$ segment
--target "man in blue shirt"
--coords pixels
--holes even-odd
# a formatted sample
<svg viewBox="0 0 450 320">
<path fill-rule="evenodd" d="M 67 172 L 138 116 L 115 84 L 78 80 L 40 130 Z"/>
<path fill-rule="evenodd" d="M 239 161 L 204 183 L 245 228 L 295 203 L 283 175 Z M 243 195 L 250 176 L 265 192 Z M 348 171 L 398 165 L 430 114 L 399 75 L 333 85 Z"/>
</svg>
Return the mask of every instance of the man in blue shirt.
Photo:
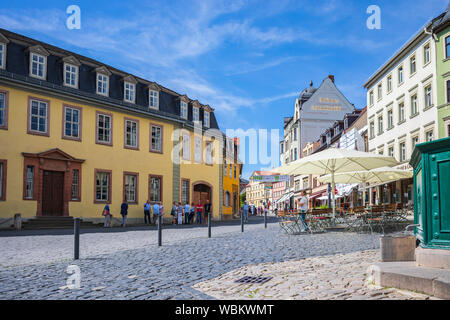
<svg viewBox="0 0 450 320">
<path fill-rule="evenodd" d="M 153 220 L 156 224 L 156 222 L 160 214 L 160 206 L 156 201 L 153 205 Z"/>
<path fill-rule="evenodd" d="M 190 222 L 189 216 L 190 212 L 190 208 L 189 203 L 185 203 L 184 207 L 185 223 L 185 224 L 189 224 Z"/>
</svg>

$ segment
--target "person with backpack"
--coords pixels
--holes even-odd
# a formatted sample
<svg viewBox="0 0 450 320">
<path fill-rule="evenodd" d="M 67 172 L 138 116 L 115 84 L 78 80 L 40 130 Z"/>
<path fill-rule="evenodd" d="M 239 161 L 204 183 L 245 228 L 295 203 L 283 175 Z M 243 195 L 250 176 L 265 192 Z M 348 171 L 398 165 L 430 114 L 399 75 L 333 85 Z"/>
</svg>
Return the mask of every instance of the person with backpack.
<svg viewBox="0 0 450 320">
<path fill-rule="evenodd" d="M 121 206 L 121 210 L 120 212 L 122 216 L 122 227 L 126 227 L 127 216 L 128 212 L 128 204 L 124 201 Z"/>
<path fill-rule="evenodd" d="M 110 221 L 111 217 L 110 208 L 108 204 L 106 204 L 103 210 L 102 215 L 105 217 L 104 228 L 106 228 L 110 227 Z"/>
</svg>

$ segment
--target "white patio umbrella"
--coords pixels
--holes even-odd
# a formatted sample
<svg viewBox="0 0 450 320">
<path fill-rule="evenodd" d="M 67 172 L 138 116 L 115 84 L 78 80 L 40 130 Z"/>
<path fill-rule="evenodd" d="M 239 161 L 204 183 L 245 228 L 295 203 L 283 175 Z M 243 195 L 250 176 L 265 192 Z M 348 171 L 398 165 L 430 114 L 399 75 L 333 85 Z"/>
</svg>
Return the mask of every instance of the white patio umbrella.
<svg viewBox="0 0 450 320">
<path fill-rule="evenodd" d="M 346 184 L 359 183 L 363 183 L 363 205 L 365 205 L 365 187 L 366 183 L 386 183 L 402 179 L 406 179 L 411 178 L 413 174 L 412 170 L 402 170 L 389 167 L 383 167 L 365 171 L 357 171 L 353 172 L 339 173 L 334 175 L 334 181 L 340 183 Z M 332 178 L 330 174 L 317 178 L 317 180 L 322 183 L 327 183 L 332 181 Z"/>
<path fill-rule="evenodd" d="M 316 153 L 272 170 L 280 174 L 289 175 L 314 174 L 320 175 L 331 174 L 332 191 L 333 222 L 335 218 L 335 182 L 334 177 L 336 173 L 356 171 L 366 171 L 377 168 L 387 166 L 392 166 L 399 163 L 392 157 L 353 150 L 329 148 L 321 152 Z"/>
</svg>

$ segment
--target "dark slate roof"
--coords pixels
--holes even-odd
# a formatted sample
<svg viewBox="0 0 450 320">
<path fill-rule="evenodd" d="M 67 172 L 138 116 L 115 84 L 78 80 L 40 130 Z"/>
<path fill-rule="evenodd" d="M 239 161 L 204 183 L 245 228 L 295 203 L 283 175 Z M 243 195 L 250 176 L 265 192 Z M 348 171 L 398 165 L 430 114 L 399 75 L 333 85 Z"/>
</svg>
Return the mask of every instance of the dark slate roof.
<svg viewBox="0 0 450 320">
<path fill-rule="evenodd" d="M 440 15 L 439 16 L 432 20 L 430 28 L 434 31 L 432 32 L 438 32 L 442 29 L 449 25 L 450 25 L 450 3 L 449 3 L 445 12 Z"/>
<path fill-rule="evenodd" d="M 123 78 L 131 74 L 92 59 L 16 33 L 0 28 L 0 32 L 9 42 L 7 46 L 6 69 L 0 71 L 0 78 L 16 81 L 20 81 L 32 85 L 59 91 L 59 92 L 93 100 L 98 102 L 116 106 L 120 108 L 156 116 L 161 116 L 179 122 L 184 122 L 188 125 L 193 126 L 193 100 L 189 99 L 188 110 L 188 120 L 182 119 L 180 115 L 180 104 L 179 99 L 182 95 L 160 85 L 159 110 L 149 109 L 149 96 L 147 86 L 156 83 L 133 75 L 137 79 L 136 90 L 136 99 L 135 103 L 124 102 L 123 97 L 124 93 Z M 47 80 L 41 80 L 29 77 L 29 47 L 40 45 L 50 53 L 47 59 Z M 79 89 L 71 88 L 63 85 L 63 71 L 64 63 L 62 59 L 69 56 L 73 56 L 81 62 L 79 69 Z M 105 67 L 112 73 L 109 79 L 109 96 L 106 97 L 96 94 L 96 74 L 95 69 L 101 66 Z M 210 128 L 215 129 L 219 128 L 214 112 L 210 112 Z M 200 103 L 200 120 L 203 121 L 203 107 L 209 107 Z"/>
</svg>

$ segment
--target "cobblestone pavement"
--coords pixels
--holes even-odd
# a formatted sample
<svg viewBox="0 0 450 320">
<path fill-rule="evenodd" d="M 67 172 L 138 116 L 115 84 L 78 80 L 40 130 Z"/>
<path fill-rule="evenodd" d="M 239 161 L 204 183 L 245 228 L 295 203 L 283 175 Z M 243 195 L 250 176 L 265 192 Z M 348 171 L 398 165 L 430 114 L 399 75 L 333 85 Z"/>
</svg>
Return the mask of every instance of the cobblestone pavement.
<svg viewBox="0 0 450 320">
<path fill-rule="evenodd" d="M 336 263 L 331 263 L 337 254 L 351 254 L 348 261 L 354 261 L 345 269 L 347 273 L 359 264 L 358 254 L 365 256 L 361 251 L 379 249 L 379 235 L 362 235 L 337 232 L 309 235 L 289 236 L 282 233 L 277 224 L 270 224 L 266 230 L 262 224 L 247 225 L 245 232 L 241 234 L 239 226 L 224 226 L 215 228 L 211 239 L 206 238 L 206 228 L 196 228 L 184 230 L 170 229 L 165 232 L 165 240 L 162 247 L 156 247 L 156 231 L 89 234 L 82 236 L 81 259 L 75 262 L 70 260 L 73 238 L 69 236 L 33 236 L 0 238 L 0 254 L 2 266 L 0 266 L 0 299 L 213 299 L 217 292 L 206 291 L 207 295 L 192 288 L 198 283 L 205 287 L 205 282 L 235 270 L 243 274 L 242 267 L 264 263 L 274 263 L 307 258 L 312 259 L 301 272 L 290 269 L 295 279 L 303 274 L 314 275 L 316 266 L 322 279 L 336 280 L 336 274 L 326 270 L 336 270 Z M 66 271 L 68 266 L 73 264 L 79 266 L 81 273 L 81 289 L 67 289 L 66 284 L 69 275 Z M 372 259 L 368 256 L 355 278 L 356 282 L 361 282 L 360 273 Z M 287 290 L 298 290 L 298 299 L 303 296 L 302 290 L 312 290 L 299 286 Z M 349 296 L 358 297 L 360 293 L 368 297 L 363 291 L 356 291 Z M 282 285 L 289 286 L 287 274 Z M 323 290 L 321 285 L 316 285 L 315 292 Z M 226 291 L 226 287 L 219 285 L 216 289 Z M 315 298 L 325 297 L 316 293 Z M 329 263 L 324 264 L 318 257 Z M 302 260 L 293 264 L 302 264 Z"/>
<path fill-rule="evenodd" d="M 260 300 L 268 299 L 283 300 L 310 300 L 314 299 L 353 300 L 381 300 L 430 299 L 426 295 L 400 290 L 375 287 L 371 282 L 366 273 L 369 266 L 375 261 L 380 259 L 380 250 L 369 250 L 321 257 L 315 257 L 277 263 L 268 263 L 246 266 L 220 276 L 214 279 L 202 282 L 192 286 L 197 290 L 201 291 L 217 299 L 226 300 L 249 300 L 253 299 Z M 235 283 L 235 280 L 246 276 L 256 276 L 271 277 L 272 279 L 263 284 L 245 284 Z"/>
</svg>

